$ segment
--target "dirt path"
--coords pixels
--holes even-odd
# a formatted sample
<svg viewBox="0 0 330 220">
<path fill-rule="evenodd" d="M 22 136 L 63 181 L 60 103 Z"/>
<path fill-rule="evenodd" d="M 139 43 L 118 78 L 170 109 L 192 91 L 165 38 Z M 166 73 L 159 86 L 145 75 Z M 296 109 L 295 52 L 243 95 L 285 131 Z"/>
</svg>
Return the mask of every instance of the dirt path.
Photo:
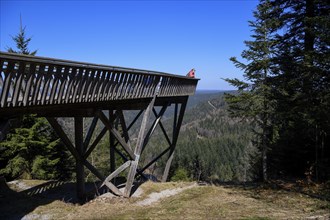
<svg viewBox="0 0 330 220">
<path fill-rule="evenodd" d="M 147 206 L 152 204 L 164 198 L 166 198 L 177 194 L 182 192 L 183 191 L 197 186 L 197 184 L 195 184 L 188 186 L 179 188 L 163 190 L 163 191 L 155 193 L 151 193 L 148 197 L 149 198 L 137 202 L 136 205 L 143 206 Z"/>
</svg>

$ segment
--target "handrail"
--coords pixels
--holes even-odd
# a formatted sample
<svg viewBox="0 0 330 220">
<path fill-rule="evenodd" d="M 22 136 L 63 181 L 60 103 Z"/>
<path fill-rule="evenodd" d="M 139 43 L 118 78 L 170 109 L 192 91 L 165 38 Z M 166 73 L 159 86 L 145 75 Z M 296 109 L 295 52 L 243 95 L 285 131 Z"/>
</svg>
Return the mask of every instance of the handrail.
<svg viewBox="0 0 330 220">
<path fill-rule="evenodd" d="M 111 66 L 49 58 L 1 52 L 0 53 L 0 108 L 22 107 L 76 103 L 100 102 L 104 101 L 132 99 L 151 98 L 156 94 L 159 97 L 184 96 L 193 95 L 196 89 L 198 79 L 194 79 L 183 76 L 175 75 L 161 72 Z"/>
</svg>

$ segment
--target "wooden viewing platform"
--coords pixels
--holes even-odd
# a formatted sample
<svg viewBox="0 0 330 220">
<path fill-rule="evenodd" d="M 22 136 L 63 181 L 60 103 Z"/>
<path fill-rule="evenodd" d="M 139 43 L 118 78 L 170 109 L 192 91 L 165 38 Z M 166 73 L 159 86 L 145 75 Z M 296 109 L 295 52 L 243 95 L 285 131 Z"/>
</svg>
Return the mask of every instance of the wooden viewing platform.
<svg viewBox="0 0 330 220">
<path fill-rule="evenodd" d="M 166 181 L 173 156 L 188 98 L 195 93 L 198 79 L 159 72 L 111 66 L 25 55 L 0 52 L 0 128 L 2 128 L 0 139 L 4 136 L 7 125 L 12 118 L 19 118 L 24 114 L 31 113 L 47 119 L 68 149 L 76 159 L 77 185 L 77 194 L 79 198 L 83 199 L 85 195 L 84 171 L 85 167 L 102 181 L 102 186 L 106 186 L 115 194 L 129 197 L 135 177 L 143 174 L 144 171 L 160 158 L 167 154 L 168 158 L 162 180 Z M 87 159 L 108 130 L 110 135 L 110 160 L 111 174 L 105 178 Z M 139 159 L 150 138 L 157 126 L 159 125 L 168 143 L 168 147 L 143 168 L 139 167 Z M 72 143 L 58 122 L 56 117 L 74 117 L 75 142 Z M 175 107 L 173 130 L 171 139 L 161 123 L 161 118 L 170 105 Z M 124 170 L 129 168 L 124 192 L 122 192 L 110 181 Z M 143 116 L 135 147 L 131 145 L 128 130 L 138 121 L 139 116 Z M 123 110 L 140 110 L 129 126 L 123 114 Z M 104 128 L 96 137 L 94 141 L 90 144 L 98 119 L 104 124 Z M 93 117 L 90 127 L 86 134 L 84 140 L 83 123 L 84 117 Z M 124 163 L 119 167 L 115 167 L 115 152 L 124 159 Z M 121 124 L 120 132 L 116 127 L 115 120 Z M 120 152 L 117 145 L 121 146 L 126 153 L 125 155 Z M 152 113 L 155 117 L 153 122 L 149 123 Z M 108 117 L 104 112 L 109 111 Z M 154 107 L 159 107 L 159 111 Z"/>
</svg>

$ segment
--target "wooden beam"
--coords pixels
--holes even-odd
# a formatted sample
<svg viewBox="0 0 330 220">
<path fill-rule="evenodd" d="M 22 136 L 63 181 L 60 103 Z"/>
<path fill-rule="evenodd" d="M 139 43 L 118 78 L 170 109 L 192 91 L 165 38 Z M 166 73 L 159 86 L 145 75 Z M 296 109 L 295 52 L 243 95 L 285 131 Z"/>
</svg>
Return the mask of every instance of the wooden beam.
<svg viewBox="0 0 330 220">
<path fill-rule="evenodd" d="M 79 155 L 81 157 L 76 159 L 76 179 L 77 195 L 78 199 L 82 202 L 84 201 L 85 197 L 85 182 L 84 167 L 83 162 L 81 159 L 82 155 L 84 155 L 83 135 L 83 118 L 81 117 L 76 117 L 74 118 L 75 130 L 75 143 L 77 152 Z"/>
<path fill-rule="evenodd" d="M 53 128 L 64 144 L 71 153 L 75 158 L 76 160 L 80 158 L 80 156 L 76 150 L 74 146 L 71 142 L 70 140 L 65 133 L 55 118 L 47 118 L 48 122 L 50 123 Z"/>
<path fill-rule="evenodd" d="M 173 133 L 173 138 L 171 148 L 169 155 L 164 171 L 162 179 L 162 182 L 166 182 L 168 177 L 170 167 L 173 159 L 174 153 L 174 152 L 178 138 L 185 111 L 188 99 L 188 97 L 187 95 L 185 102 L 182 103 L 180 109 L 178 120 L 174 120 Z M 177 115 L 176 111 L 175 114 Z M 177 107 L 176 108 L 177 110 Z M 176 116 L 175 117 L 176 119 Z"/>
<path fill-rule="evenodd" d="M 133 126 L 139 117 L 143 112 L 143 110 L 141 110 L 132 121 L 129 126 L 128 126 L 126 130 L 127 130 L 127 134 L 128 132 L 132 126 Z M 120 144 L 118 141 L 114 143 L 114 148 L 117 153 L 126 161 L 128 160 L 117 148 L 116 150 L 116 146 L 119 144 Z M 116 113 L 119 112 L 118 110 Z M 124 135 L 121 136 L 124 137 Z M 121 109 L 120 111 L 122 111 Z"/>
<path fill-rule="evenodd" d="M 124 138 L 129 147 L 131 148 L 129 136 L 128 132 L 128 128 L 127 128 L 123 112 L 124 111 L 121 110 L 117 111 L 121 126 L 122 127 L 123 135 Z"/>
<path fill-rule="evenodd" d="M 88 157 L 95 148 L 99 142 L 103 137 L 107 131 L 107 129 L 105 126 L 100 133 L 98 135 L 90 146 L 86 153 L 84 155 L 85 160 L 87 157 L 88 159 Z"/>
<path fill-rule="evenodd" d="M 109 136 L 110 150 L 110 172 L 114 172 L 116 168 L 115 157 L 115 138 L 112 132 L 109 132 Z M 113 121 L 114 121 L 114 115 L 113 110 L 110 109 L 109 112 L 109 118 L 110 122 Z"/>
<path fill-rule="evenodd" d="M 108 119 L 101 110 L 98 110 L 96 113 L 105 126 L 106 126 L 111 133 L 113 133 L 113 134 L 120 143 L 124 149 L 129 155 L 132 158 L 130 159 L 135 159 L 135 155 L 134 154 L 123 138 L 121 136 L 118 131 L 113 128 L 109 120 Z"/>
<path fill-rule="evenodd" d="M 85 166 L 88 169 L 101 181 L 102 181 L 106 178 L 91 164 L 90 164 L 88 160 L 82 160 L 82 162 Z"/>
<path fill-rule="evenodd" d="M 177 117 L 178 107 L 178 103 L 176 103 L 175 106 L 173 122 L 172 142 L 172 145 L 170 145 L 170 151 L 169 155 L 164 171 L 162 179 L 162 182 L 166 182 L 167 180 L 170 167 L 171 164 L 174 156 L 174 139 L 176 131 L 177 125 Z M 182 107 L 182 104 L 181 105 Z"/>
<path fill-rule="evenodd" d="M 161 121 L 159 121 L 159 125 L 164 135 L 166 140 L 169 145 L 172 145 L 172 143 L 169 137 L 168 136 L 166 131 Z"/>
<path fill-rule="evenodd" d="M 115 185 L 110 182 L 105 182 L 105 185 L 115 194 L 119 196 L 123 196 L 123 194 Z"/>
<path fill-rule="evenodd" d="M 88 147 L 94 131 L 97 124 L 98 118 L 96 117 L 94 117 L 90 126 L 84 142 L 84 150 L 86 151 Z"/>
<path fill-rule="evenodd" d="M 173 129 L 172 140 L 174 140 L 175 133 L 174 130 L 177 126 L 177 122 L 178 118 L 177 120 L 178 107 L 178 103 L 175 103 L 174 115 L 173 124 Z"/>
<path fill-rule="evenodd" d="M 131 162 L 132 161 L 127 161 L 119 167 L 113 172 L 105 179 L 100 187 L 101 187 L 107 183 L 105 182 L 109 182 L 120 173 L 126 169 L 126 168 L 130 166 Z"/>
<path fill-rule="evenodd" d="M 164 105 L 159 113 L 160 114 L 156 114 L 156 118 L 153 123 L 146 136 L 144 140 L 144 141 L 141 153 L 141 155 L 149 141 L 150 138 L 154 132 L 162 117 L 167 108 L 167 105 Z M 155 111 L 154 107 L 153 110 L 154 111 Z"/>
<path fill-rule="evenodd" d="M 140 110 L 138 114 L 136 116 L 132 121 L 128 127 L 127 130 L 131 130 L 130 129 L 135 123 L 143 112 L 145 110 Z"/>
<path fill-rule="evenodd" d="M 141 152 L 145 138 L 146 126 L 147 126 L 151 111 L 152 111 L 156 97 L 156 94 L 153 99 L 152 99 L 144 113 L 139 133 L 135 149 L 134 151 L 135 157 L 134 161 L 132 161 L 128 175 L 125 189 L 124 194 L 125 197 L 129 197 L 131 192 L 132 187 L 135 175 L 136 175 L 138 165 Z"/>
<path fill-rule="evenodd" d="M 115 151 L 118 155 L 119 153 L 119 156 L 125 161 L 127 161 L 131 158 L 128 158 L 124 155 L 123 154 L 121 151 L 116 148 L 115 147 Z"/>
<path fill-rule="evenodd" d="M 139 173 L 142 173 L 143 172 L 154 163 L 159 159 L 171 149 L 171 147 L 168 147 L 168 148 L 163 151 L 163 152 L 153 159 L 146 165 L 140 170 L 139 169 Z"/>
<path fill-rule="evenodd" d="M 103 182 L 105 179 L 105 177 L 92 165 L 86 160 L 83 160 L 84 165 L 97 177 Z M 115 194 L 120 196 L 124 195 L 122 193 L 116 186 L 109 182 L 105 182 L 105 185 Z"/>
</svg>

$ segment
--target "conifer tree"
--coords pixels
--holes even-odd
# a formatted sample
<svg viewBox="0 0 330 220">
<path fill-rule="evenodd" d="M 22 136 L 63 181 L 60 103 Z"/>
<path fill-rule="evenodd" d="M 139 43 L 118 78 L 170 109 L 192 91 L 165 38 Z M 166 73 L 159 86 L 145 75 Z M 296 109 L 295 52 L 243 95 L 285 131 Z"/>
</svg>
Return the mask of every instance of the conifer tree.
<svg viewBox="0 0 330 220">
<path fill-rule="evenodd" d="M 227 82 L 239 89 L 239 95 L 226 94 L 226 100 L 229 105 L 229 110 L 233 116 L 244 117 L 248 119 L 252 119 L 256 126 L 254 131 L 256 138 L 255 143 L 259 148 L 261 152 L 262 170 L 262 177 L 265 182 L 268 178 L 267 173 L 267 155 L 275 134 L 272 121 L 275 102 L 271 97 L 272 90 L 271 83 L 271 77 L 273 74 L 273 57 L 275 53 L 274 48 L 277 43 L 276 36 L 276 32 L 281 22 L 277 18 L 280 12 L 280 8 L 273 8 L 269 0 L 262 0 L 254 13 L 255 20 L 249 22 L 253 32 L 251 41 L 245 41 L 247 49 L 243 51 L 241 55 L 248 63 L 239 62 L 234 56 L 230 60 L 234 63 L 236 67 L 244 71 L 244 75 L 245 81 L 237 79 L 226 79 Z"/>
<path fill-rule="evenodd" d="M 274 94 L 278 102 L 276 111 L 278 118 L 278 123 L 280 138 L 276 152 L 273 157 L 276 161 L 276 165 L 291 175 L 304 175 L 307 171 L 312 170 L 313 175 L 317 180 L 319 175 L 323 178 L 329 178 L 330 168 L 330 142 L 329 138 L 330 128 L 330 98 L 329 94 L 330 88 L 330 42 L 329 38 L 330 34 L 330 9 L 328 1 L 324 0 L 306 0 L 302 1 L 294 0 L 287 1 L 281 0 L 271 0 L 273 5 L 282 9 L 282 12 L 279 18 L 283 25 L 281 31 L 285 32 L 278 39 L 276 63 L 277 68 L 274 80 Z"/>
<path fill-rule="evenodd" d="M 12 36 L 13 41 L 16 43 L 17 50 L 12 49 L 11 47 L 7 49 L 8 52 L 15 53 L 23 54 L 28 55 L 32 55 L 34 56 L 37 52 L 37 50 L 31 51 L 28 48 L 28 46 L 30 42 L 32 39 L 31 37 L 27 38 L 26 35 L 26 31 L 25 33 L 26 26 L 23 27 L 22 24 L 22 19 L 20 16 L 20 28 L 19 32 L 16 36 Z"/>
<path fill-rule="evenodd" d="M 0 160 L 1 164 L 6 164 L 6 167 L 0 167 L 0 175 L 5 175 L 7 179 L 11 179 L 19 177 L 28 179 L 32 178 L 39 179 L 49 179 L 68 178 L 72 172 L 71 161 L 69 154 L 52 129 L 45 118 L 36 117 L 33 115 L 24 115 L 20 127 L 14 129 L 8 134 L 6 139 L 0 143 L 0 151 L 1 155 Z M 22 19 L 20 19 L 20 32 L 12 39 L 15 41 L 17 49 L 8 48 L 8 52 L 29 55 L 36 55 L 37 50 L 31 52 L 28 47 L 31 40 L 31 38 L 26 38 L 25 27 L 22 27 Z"/>
<path fill-rule="evenodd" d="M 232 114 L 240 117 L 244 116 L 252 118 L 258 123 L 260 130 L 257 141 L 261 147 L 263 162 L 263 174 L 265 179 L 265 168 L 270 167 L 273 174 L 279 174 L 288 176 L 326 179 L 330 178 L 330 98 L 330 42 L 329 38 L 330 32 L 330 8 L 327 0 L 262 0 L 259 5 L 254 15 L 256 21 L 250 23 L 254 33 L 252 41 L 246 41 L 248 49 L 242 52 L 242 56 L 248 63 L 237 62 L 236 58 L 231 58 L 235 65 L 243 70 L 246 82 L 236 79 L 227 79 L 227 81 L 238 88 L 240 92 L 237 96 L 226 95 Z M 270 146 L 271 150 L 267 160 L 267 152 Z M 264 166 L 266 161 L 272 166 Z"/>
<path fill-rule="evenodd" d="M 7 166 L 0 170 L 0 174 L 4 175 L 9 179 L 20 177 L 26 179 L 50 179 L 69 178 L 71 170 L 69 155 L 62 143 L 59 140 L 45 118 L 38 118 L 31 115 L 25 115 L 22 120 L 22 124 L 19 128 L 15 128 L 9 135 L 8 133 L 6 140 L 0 143 L 0 149 L 2 149 L 0 161 L 2 159 L 8 159 Z"/>
</svg>

